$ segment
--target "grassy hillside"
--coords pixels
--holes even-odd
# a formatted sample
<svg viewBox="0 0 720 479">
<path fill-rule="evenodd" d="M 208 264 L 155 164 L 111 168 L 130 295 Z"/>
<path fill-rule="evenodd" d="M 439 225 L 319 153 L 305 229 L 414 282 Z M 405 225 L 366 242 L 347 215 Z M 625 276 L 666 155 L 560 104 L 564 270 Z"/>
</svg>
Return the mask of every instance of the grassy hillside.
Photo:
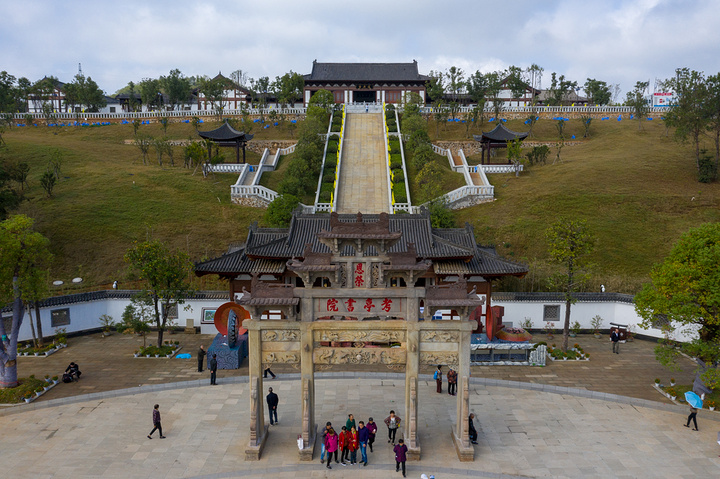
<svg viewBox="0 0 720 479">
<path fill-rule="evenodd" d="M 457 212 L 458 221 L 473 224 L 479 242 L 497 244 L 499 253 L 531 264 L 531 274 L 523 283 L 502 286 L 526 289 L 543 288 L 542 278 L 548 271 L 544 231 L 560 215 L 587 219 L 597 238 L 592 288 L 605 284 L 609 291 L 634 292 L 646 277 L 652 264 L 661 260 L 682 232 L 703 222 L 720 220 L 720 184 L 698 184 L 691 147 L 679 145 L 666 134 L 661 121 L 646 122 L 639 133 L 636 122 L 594 121 L 590 138 L 562 150 L 562 163 L 530 168 L 517 179 L 512 175 L 488 175 L 495 188 L 497 201 Z M 7 145 L 0 154 L 7 161 L 27 161 L 31 166 L 27 198 L 18 211 L 36 218 L 38 230 L 50 238 L 55 260 L 51 278 L 67 281 L 76 276 L 84 277 L 86 288 L 124 278 L 123 254 L 134 241 L 153 237 L 190 252 L 195 261 L 224 251 L 230 241 L 245 239 L 248 224 L 261 219 L 263 211 L 229 204 L 229 187 L 237 178 L 231 174 L 205 178 L 182 167 L 181 148 L 175 150 L 176 167 L 158 166 L 151 150 L 149 165 L 143 165 L 138 148 L 123 143 L 133 137 L 130 124 L 90 128 L 13 128 L 4 134 Z M 61 177 L 52 198 L 47 198 L 38 181 L 55 147 L 63 153 Z M 543 119 L 535 126 L 535 140 L 556 141 L 555 122 Z M 196 137 L 190 124 L 172 123 L 166 135 L 174 140 Z M 466 139 L 464 124 L 440 127 L 440 140 Z M 262 129 L 254 128 L 257 139 L 287 139 L 290 133 L 275 127 Z M 160 137 L 165 136 L 159 124 L 141 126 L 142 133 Z M 575 119 L 566 126 L 566 135 L 582 136 L 582 125 Z M 518 131 L 527 130 L 521 121 L 509 121 L 507 126 Z M 270 186 L 280 180 L 278 173 L 262 179 Z M 486 123 L 469 134 L 495 127 Z M 248 155 L 250 162 L 257 162 L 259 155 Z M 431 121 L 428 130 L 433 135 L 436 129 Z M 207 124 L 200 129 L 211 129 L 218 124 Z M 234 152 L 225 149 L 226 158 Z"/>
<path fill-rule="evenodd" d="M 634 292 L 646 279 L 652 265 L 662 260 L 678 237 L 689 228 L 705 222 L 720 221 L 720 184 L 697 183 L 695 163 L 691 147 L 680 145 L 666 134 L 664 125 L 659 121 L 645 122 L 640 132 L 635 121 L 594 121 L 590 137 L 577 145 L 564 147 L 561 154 L 562 162 L 552 165 L 557 149 L 553 147 L 547 165 L 531 167 L 517 179 L 512 175 L 487 175 L 495 187 L 496 202 L 459 211 L 456 218 L 473 225 L 479 242 L 497 244 L 499 252 L 531 264 L 531 273 L 523 283 L 511 286 L 526 289 L 544 288 L 542 277 L 549 271 L 544 230 L 560 216 L 586 219 L 597 239 L 591 287 L 595 291 L 602 283 L 611 291 Z M 556 141 L 557 135 L 553 121 L 541 120 L 536 126 L 534 140 Z M 583 136 L 579 120 L 569 122 L 566 135 Z M 527 127 L 518 122 L 508 122 L 508 128 L 526 132 Z M 455 138 L 464 136 L 464 126 L 461 132 L 456 129 Z M 445 135 L 452 137 L 453 131 L 449 128 Z M 492 123 L 481 129 L 491 130 Z"/>
</svg>

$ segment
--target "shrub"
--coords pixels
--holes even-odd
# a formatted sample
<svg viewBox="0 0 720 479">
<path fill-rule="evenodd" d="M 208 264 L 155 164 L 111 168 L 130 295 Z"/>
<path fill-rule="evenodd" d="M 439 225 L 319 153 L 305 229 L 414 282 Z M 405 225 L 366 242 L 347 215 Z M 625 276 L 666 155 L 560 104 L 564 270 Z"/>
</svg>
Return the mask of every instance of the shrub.
<svg viewBox="0 0 720 479">
<path fill-rule="evenodd" d="M 332 182 L 327 183 L 323 182 L 321 186 L 319 198 L 319 202 L 324 203 L 330 203 L 332 194 L 334 191 L 334 187 Z"/>
<path fill-rule="evenodd" d="M 405 189 L 405 185 L 404 181 L 402 182 L 396 182 L 392 188 L 396 204 L 397 203 L 407 203 L 407 197 Z"/>
<path fill-rule="evenodd" d="M 338 150 L 339 143 L 337 139 L 333 137 L 332 139 L 328 140 L 327 149 L 327 153 L 333 152 L 337 152 Z"/>
<path fill-rule="evenodd" d="M 333 183 L 335 180 L 335 176 L 336 172 L 335 169 L 330 169 L 326 168 L 324 171 L 323 176 L 323 183 Z"/>
<path fill-rule="evenodd" d="M 394 154 L 400 154 L 400 145 L 399 140 L 395 139 L 390 139 L 389 142 L 389 151 L 391 155 Z"/>
<path fill-rule="evenodd" d="M 704 183 L 709 183 L 714 181 L 717 177 L 717 166 L 713 157 L 714 156 L 707 154 L 703 149 L 702 155 L 699 161 L 698 174 L 698 181 Z"/>
<path fill-rule="evenodd" d="M 390 167 L 391 169 L 395 169 L 402 168 L 402 158 L 400 154 L 391 154 L 390 157 Z"/>
<path fill-rule="evenodd" d="M 404 182 L 405 180 L 403 170 L 398 168 L 399 169 L 394 169 L 392 170 L 392 174 L 393 182 Z"/>
<path fill-rule="evenodd" d="M 331 131 L 334 132 L 340 132 L 341 130 L 341 125 L 338 123 L 333 123 L 332 126 Z"/>
</svg>

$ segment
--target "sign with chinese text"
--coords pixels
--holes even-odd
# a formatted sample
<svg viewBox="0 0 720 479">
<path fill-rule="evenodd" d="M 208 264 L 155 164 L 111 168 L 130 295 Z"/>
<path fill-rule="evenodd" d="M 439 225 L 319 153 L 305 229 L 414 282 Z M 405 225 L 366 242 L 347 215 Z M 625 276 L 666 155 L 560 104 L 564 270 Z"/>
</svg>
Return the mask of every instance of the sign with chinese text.
<svg viewBox="0 0 720 479">
<path fill-rule="evenodd" d="M 337 298 L 320 299 L 316 299 L 316 313 L 320 316 L 344 315 L 353 316 L 357 315 L 364 316 L 370 316 L 377 315 L 381 316 L 399 314 L 403 312 L 402 303 L 402 298 L 367 298 L 359 297 L 347 298 L 335 297 Z"/>
</svg>

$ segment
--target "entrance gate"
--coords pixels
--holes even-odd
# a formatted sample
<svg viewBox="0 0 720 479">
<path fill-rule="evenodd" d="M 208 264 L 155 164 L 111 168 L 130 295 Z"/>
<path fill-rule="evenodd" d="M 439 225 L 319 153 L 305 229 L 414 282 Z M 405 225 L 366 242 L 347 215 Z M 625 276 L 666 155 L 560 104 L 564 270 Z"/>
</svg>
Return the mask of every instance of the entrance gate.
<svg viewBox="0 0 720 479">
<path fill-rule="evenodd" d="M 314 372 L 319 368 L 346 364 L 383 365 L 405 373 L 405 406 L 404 437 L 410 459 L 419 460 L 421 455 L 418 426 L 418 375 L 421 367 L 450 366 L 458 372 L 457 419 L 450 431 L 459 459 L 472 462 L 475 455 L 468 436 L 470 338 L 478 323 L 469 320 L 470 313 L 484 302 L 472 290 L 469 294 L 464 279 L 448 285 L 415 287 L 416 281 L 432 267 L 432 261 L 418 258 L 411 242 L 404 253 L 387 252 L 401 237 L 401 232 L 389 232 L 388 215 L 380 215 L 380 222 L 364 223 L 360 214 L 357 222 L 340 222 L 334 213 L 330 220 L 331 229 L 317 234 L 318 240 L 330 248 L 331 253 L 316 253 L 307 247 L 302 260 L 294 259 L 287 262 L 287 267 L 302 279 L 303 286 L 263 282 L 253 277 L 251 292 L 244 291 L 237 301 L 251 312 L 251 319 L 242 322 L 249 334 L 249 375 L 251 410 L 250 440 L 246 450 L 246 459 L 259 459 L 270 430 L 265 423 L 263 393 L 263 369 L 274 364 L 289 364 L 299 368 L 301 373 L 302 415 L 301 433 L 304 447 L 300 452 L 300 460 L 312 460 L 316 439 Z M 433 314 L 441 309 L 455 311 L 461 320 L 431 321 Z M 283 320 L 262 319 L 264 311 L 282 310 Z M 313 287 L 314 283 L 330 287 Z"/>
</svg>

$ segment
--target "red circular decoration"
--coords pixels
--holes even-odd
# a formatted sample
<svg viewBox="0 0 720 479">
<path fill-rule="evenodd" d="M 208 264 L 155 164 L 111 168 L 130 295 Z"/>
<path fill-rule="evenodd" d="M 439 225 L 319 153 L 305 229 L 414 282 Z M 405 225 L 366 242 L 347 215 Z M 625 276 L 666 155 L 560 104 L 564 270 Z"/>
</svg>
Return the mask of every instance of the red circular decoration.
<svg viewBox="0 0 720 479">
<path fill-rule="evenodd" d="M 234 311 L 238 318 L 238 336 L 244 334 L 248 331 L 241 327 L 243 321 L 250 318 L 250 313 L 241 306 L 233 302 L 226 302 L 217 309 L 214 318 L 214 324 L 218 332 L 223 335 L 227 335 L 228 331 L 227 332 L 228 316 L 230 311 Z"/>
</svg>

